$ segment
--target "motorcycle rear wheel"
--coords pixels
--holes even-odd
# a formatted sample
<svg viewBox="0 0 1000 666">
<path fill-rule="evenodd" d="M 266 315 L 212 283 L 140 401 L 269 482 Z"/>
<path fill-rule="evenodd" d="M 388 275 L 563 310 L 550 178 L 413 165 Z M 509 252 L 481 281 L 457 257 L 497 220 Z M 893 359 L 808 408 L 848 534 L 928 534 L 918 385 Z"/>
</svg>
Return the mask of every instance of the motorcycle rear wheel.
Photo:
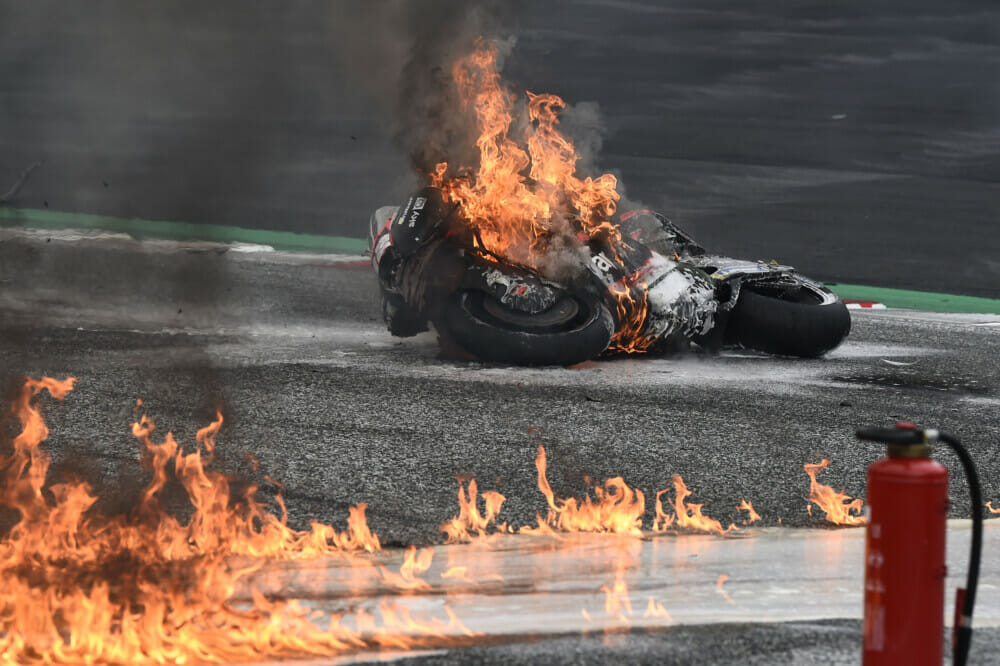
<svg viewBox="0 0 1000 666">
<path fill-rule="evenodd" d="M 590 300 L 566 294 L 545 311 L 532 314 L 509 308 L 493 296 L 478 290 L 466 290 L 458 293 L 445 308 L 442 323 L 451 342 L 480 360 L 519 365 L 573 365 L 596 357 L 608 347 L 614 328 L 613 319 L 607 308 L 596 299 Z"/>
<path fill-rule="evenodd" d="M 761 285 L 743 284 L 738 300 L 730 315 L 726 332 L 727 343 L 770 354 L 811 358 L 818 357 L 835 348 L 847 337 L 851 326 L 850 314 L 842 300 L 824 286 L 817 284 L 803 284 L 796 290 L 770 288 L 766 283 Z"/>
</svg>

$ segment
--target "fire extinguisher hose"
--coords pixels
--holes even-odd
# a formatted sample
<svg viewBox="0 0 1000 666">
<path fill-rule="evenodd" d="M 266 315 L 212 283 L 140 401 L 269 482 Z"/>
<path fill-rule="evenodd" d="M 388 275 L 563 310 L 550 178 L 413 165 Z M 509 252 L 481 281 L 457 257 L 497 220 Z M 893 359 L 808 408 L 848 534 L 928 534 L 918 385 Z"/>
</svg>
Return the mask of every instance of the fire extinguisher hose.
<svg viewBox="0 0 1000 666">
<path fill-rule="evenodd" d="M 978 475 L 971 457 L 965 447 L 955 438 L 945 433 L 929 430 L 924 433 L 928 442 L 937 439 L 946 444 L 953 450 L 960 460 L 969 486 L 973 520 L 971 545 L 964 600 L 959 621 L 955 629 L 955 643 L 953 647 L 953 663 L 957 666 L 964 666 L 967 661 L 972 635 L 972 620 L 980 567 L 984 515 L 982 494 Z"/>
</svg>

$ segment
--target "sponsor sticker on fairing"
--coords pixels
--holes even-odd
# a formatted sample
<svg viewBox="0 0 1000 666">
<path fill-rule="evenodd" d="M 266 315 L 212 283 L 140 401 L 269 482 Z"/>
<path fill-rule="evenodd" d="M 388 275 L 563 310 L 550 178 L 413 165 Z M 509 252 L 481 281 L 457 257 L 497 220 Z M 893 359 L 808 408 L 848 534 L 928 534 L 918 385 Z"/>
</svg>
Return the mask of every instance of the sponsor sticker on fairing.
<svg viewBox="0 0 1000 666">
<path fill-rule="evenodd" d="M 614 264 L 606 257 L 602 254 L 598 253 L 593 255 L 591 259 L 590 266 L 591 272 L 603 282 L 607 286 L 613 285 L 616 279 L 614 274 L 615 268 Z"/>
</svg>

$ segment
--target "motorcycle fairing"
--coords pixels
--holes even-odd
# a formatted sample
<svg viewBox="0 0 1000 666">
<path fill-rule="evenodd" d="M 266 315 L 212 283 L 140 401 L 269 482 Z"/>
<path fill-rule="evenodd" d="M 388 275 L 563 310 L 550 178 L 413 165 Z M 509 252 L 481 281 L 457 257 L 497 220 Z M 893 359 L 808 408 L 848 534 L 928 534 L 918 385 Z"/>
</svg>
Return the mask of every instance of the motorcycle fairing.
<svg viewBox="0 0 1000 666">
<path fill-rule="evenodd" d="M 403 258 L 412 255 L 428 242 L 438 227 L 448 215 L 439 189 L 427 187 L 410 196 L 405 203 L 393 216 L 390 231 L 391 242 Z"/>
<path fill-rule="evenodd" d="M 691 263 L 699 267 L 718 283 L 727 284 L 732 287 L 731 297 L 722 306 L 725 310 L 735 304 L 742 284 L 769 285 L 772 289 L 793 291 L 802 288 L 812 291 L 819 299 L 822 306 L 836 302 L 838 296 L 823 287 L 823 285 L 796 272 L 794 267 L 773 262 L 758 261 L 753 263 L 747 261 L 712 255 L 705 255 L 691 258 Z"/>
<path fill-rule="evenodd" d="M 710 277 L 717 280 L 724 280 L 739 277 L 757 276 L 761 274 L 789 274 L 794 271 L 794 267 L 777 264 L 771 264 L 763 262 L 757 262 L 753 264 L 743 263 L 730 263 L 731 260 L 713 257 L 708 259 L 720 259 L 716 263 L 716 270 L 711 273 Z M 719 266 L 718 263 L 724 263 L 729 265 Z"/>
<path fill-rule="evenodd" d="M 591 245 L 592 255 L 587 267 L 594 276 L 609 288 L 627 278 L 633 284 L 636 280 L 636 275 L 651 268 L 651 259 L 655 253 L 648 248 L 625 237 L 621 237 L 613 246 L 609 243 L 599 241 Z"/>
<path fill-rule="evenodd" d="M 369 232 L 372 265 L 378 277 L 381 288 L 392 293 L 399 293 L 398 277 L 399 269 L 402 264 L 402 256 L 393 245 L 390 229 L 392 221 L 399 208 L 394 206 L 383 206 L 375 211 L 370 219 Z"/>
<path fill-rule="evenodd" d="M 690 265 L 669 260 L 656 252 L 649 261 L 650 266 L 640 273 L 646 275 L 648 311 L 643 331 L 644 336 L 663 338 L 678 336 L 689 337 L 706 334 L 714 325 L 718 304 L 713 283 L 705 276 L 704 272 Z"/>
<path fill-rule="evenodd" d="M 692 237 L 661 213 L 647 209 L 625 212 L 619 218 L 622 231 L 625 236 L 649 248 L 666 256 L 678 256 L 683 259 L 702 255 L 706 252 Z"/>
</svg>

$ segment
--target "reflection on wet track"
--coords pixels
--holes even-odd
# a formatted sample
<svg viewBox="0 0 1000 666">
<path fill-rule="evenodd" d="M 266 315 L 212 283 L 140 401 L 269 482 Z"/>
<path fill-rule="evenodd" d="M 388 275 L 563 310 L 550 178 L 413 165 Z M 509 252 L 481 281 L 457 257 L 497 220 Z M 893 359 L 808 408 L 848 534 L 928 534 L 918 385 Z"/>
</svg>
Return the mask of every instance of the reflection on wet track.
<svg viewBox="0 0 1000 666">
<path fill-rule="evenodd" d="M 570 632 L 613 632 L 638 627 L 745 622 L 772 622 L 861 616 L 864 529 L 804 530 L 769 528 L 744 531 L 734 538 L 709 535 L 656 535 L 645 538 L 613 535 L 577 534 L 536 536 L 494 535 L 467 544 L 435 546 L 429 567 L 419 576 L 428 585 L 418 591 L 387 585 L 376 564 L 391 569 L 401 566 L 404 554 L 398 551 L 359 559 L 351 555 L 322 561 L 272 563 L 246 581 L 272 597 L 307 599 L 310 606 L 332 613 L 348 610 L 377 614 L 380 605 L 388 603 L 410 609 L 415 616 L 442 616 L 447 605 L 467 630 L 488 637 L 560 634 Z M 984 560 L 976 618 L 977 626 L 1000 626 L 1000 560 Z M 970 530 L 964 521 L 951 521 L 948 532 L 949 591 L 963 582 Z M 1000 550 L 1000 520 L 986 527 L 986 552 Z M 620 592 L 614 607 L 607 604 L 616 586 Z M 666 613 L 650 612 L 650 607 L 663 609 Z M 944 620 L 950 624 L 950 607 Z"/>
</svg>

